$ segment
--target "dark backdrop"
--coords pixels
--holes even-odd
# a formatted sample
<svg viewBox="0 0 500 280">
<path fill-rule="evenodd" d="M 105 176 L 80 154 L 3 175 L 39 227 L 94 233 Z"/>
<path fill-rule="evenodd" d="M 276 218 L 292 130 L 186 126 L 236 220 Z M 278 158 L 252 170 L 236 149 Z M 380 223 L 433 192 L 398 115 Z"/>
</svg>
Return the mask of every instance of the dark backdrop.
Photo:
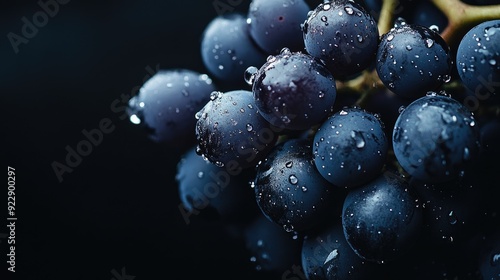
<svg viewBox="0 0 500 280">
<path fill-rule="evenodd" d="M 0 11 L 0 79 L 2 114 L 3 169 L 10 165 L 16 169 L 16 275 L 18 279 L 129 279 L 164 279 L 173 279 L 174 274 L 183 279 L 221 279 L 266 278 L 265 274 L 255 272 L 241 244 L 230 237 L 218 223 L 198 221 L 186 226 L 178 210 L 179 201 L 175 179 L 175 170 L 179 154 L 176 149 L 153 143 L 117 111 L 112 109 L 112 104 L 123 106 L 122 94 L 129 96 L 135 93 L 152 69 L 183 68 L 206 72 L 201 62 L 199 47 L 202 30 L 217 13 L 212 1 L 163 1 L 153 0 L 131 1 L 90 1 L 70 0 L 45 20 L 39 13 L 43 10 L 36 0 L 1 5 Z M 64 163 L 68 146 L 74 148 L 85 138 L 81 131 L 96 129 L 103 119 L 109 119 L 114 128 L 70 173 L 65 173 L 61 183 L 52 168 L 53 161 Z M 6 272 L 7 228 L 0 226 L 1 273 Z M 38 20 L 38 30 L 23 30 L 24 18 L 33 23 Z M 2 215 L 6 214 L 7 202 L 6 197 L 0 205 Z M 235 10 L 245 10 L 250 1 L 243 1 Z M 5 187 L 1 195 L 8 195 Z"/>
</svg>

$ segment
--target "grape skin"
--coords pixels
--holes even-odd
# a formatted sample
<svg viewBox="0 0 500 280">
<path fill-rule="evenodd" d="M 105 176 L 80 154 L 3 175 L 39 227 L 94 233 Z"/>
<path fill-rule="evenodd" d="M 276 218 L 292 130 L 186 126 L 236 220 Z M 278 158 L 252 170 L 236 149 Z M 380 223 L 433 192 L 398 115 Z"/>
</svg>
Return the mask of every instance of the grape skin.
<svg viewBox="0 0 500 280">
<path fill-rule="evenodd" d="M 433 93 L 417 99 L 405 108 L 396 121 L 392 136 L 394 153 L 399 163 L 406 172 L 420 180 L 430 183 L 444 182 L 454 180 L 466 168 L 466 164 L 473 161 L 479 152 L 479 133 L 474 116 L 465 106 L 450 97 Z"/>
<path fill-rule="evenodd" d="M 385 162 L 386 156 L 388 149 L 388 141 L 381 122 L 375 115 L 361 108 L 353 107 L 343 109 L 329 117 L 326 121 L 321 124 L 314 136 L 314 145 L 312 149 L 314 156 L 314 163 L 317 169 L 324 178 L 334 185 L 343 188 L 355 188 L 373 179 L 379 175 Z"/>
<path fill-rule="evenodd" d="M 359 4 L 352 1 L 343 0 L 339 1 L 328 1 L 317 6 L 309 15 L 303 26 L 303 30 L 305 46 L 307 53 L 322 60 L 336 79 L 344 79 L 360 72 L 365 69 L 374 61 L 379 40 L 379 34 L 377 26 L 372 16 Z"/>
<path fill-rule="evenodd" d="M 500 90 L 500 65 L 500 46 L 498 43 L 500 40 L 500 20 L 493 20 L 481 23 L 471 28 L 462 39 L 458 47 L 456 59 L 456 65 L 460 79 L 465 87 L 478 99 L 482 101 L 490 102 L 494 100 L 498 103 L 499 97 L 498 91 Z"/>
<path fill-rule="evenodd" d="M 401 96 L 408 99 L 413 100 L 423 96 L 429 91 L 436 90 L 442 85 L 451 79 L 452 60 L 449 51 L 449 47 L 439 34 L 426 27 L 418 25 L 402 24 L 400 27 L 392 29 L 381 37 L 381 41 L 378 48 L 377 55 L 376 70 L 381 80 L 388 89 Z"/>
</svg>

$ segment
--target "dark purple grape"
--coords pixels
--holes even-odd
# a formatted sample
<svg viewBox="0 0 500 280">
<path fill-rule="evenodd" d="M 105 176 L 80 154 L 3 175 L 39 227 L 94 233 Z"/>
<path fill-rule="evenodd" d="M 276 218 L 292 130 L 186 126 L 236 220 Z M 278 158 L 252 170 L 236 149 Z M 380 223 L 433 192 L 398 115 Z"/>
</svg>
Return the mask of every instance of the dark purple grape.
<svg viewBox="0 0 500 280">
<path fill-rule="evenodd" d="M 182 216 L 187 224 L 195 217 L 199 217 L 211 220 L 221 220 L 226 223 L 241 222 L 255 216 L 258 210 L 254 205 L 254 201 L 252 197 L 252 190 L 248 187 L 248 183 L 255 174 L 251 172 L 239 170 L 228 170 L 217 166 L 205 160 L 197 154 L 194 147 L 183 154 L 177 166 L 176 181 L 178 185 L 179 194 L 182 204 L 178 206 Z"/>
<path fill-rule="evenodd" d="M 265 119 L 275 126 L 292 130 L 303 130 L 319 123 L 331 113 L 336 97 L 336 86 L 334 78 L 323 65 L 310 55 L 299 52 L 292 52 L 286 48 L 278 55 L 269 57 L 266 63 L 252 75 L 249 82 L 253 82 L 252 89 L 256 105 Z"/>
<path fill-rule="evenodd" d="M 304 273 L 307 280 L 318 280 L 355 279 L 375 279 L 379 273 L 379 266 L 375 263 L 366 261 L 358 256 L 353 250 L 347 242 L 344 234 L 342 224 L 340 223 L 334 223 L 316 233 L 312 233 L 305 236 L 303 241 L 301 254 Z"/>
<path fill-rule="evenodd" d="M 254 186 L 257 203 L 266 217 L 281 226 L 287 231 L 303 232 L 312 228 L 320 223 L 327 214 L 334 211 L 335 204 L 342 194 L 336 190 L 318 173 L 312 162 L 310 141 L 306 139 L 291 139 L 276 146 L 269 154 L 266 159 L 259 164 Z"/>
<path fill-rule="evenodd" d="M 272 1 L 266 0 L 252 0 L 249 6 L 248 19 L 250 34 L 258 46 L 268 54 L 278 54 L 280 50 L 286 47 L 293 51 L 304 51 L 304 44 L 300 24 L 305 20 L 310 9 L 307 3 L 303 0 L 276 0 Z"/>
<path fill-rule="evenodd" d="M 259 214 L 255 219 L 245 224 L 244 233 L 245 245 L 250 255 L 249 260 L 256 270 L 263 272 L 272 272 L 282 274 L 300 262 L 300 255 L 302 240 L 299 236 L 288 233 L 275 223 L 269 220 L 263 215 Z"/>
<path fill-rule="evenodd" d="M 236 170 L 241 168 L 243 169 L 256 166 L 259 161 L 264 158 L 273 147 L 278 137 L 278 130 L 272 127 L 261 115 L 258 111 L 253 98 L 252 92 L 245 90 L 234 90 L 223 93 L 215 91 L 210 94 L 210 100 L 195 116 L 197 120 L 195 132 L 198 144 L 198 153 L 202 155 L 208 160 L 218 166 Z"/>
<path fill-rule="evenodd" d="M 439 34 L 427 27 L 417 25 L 405 24 L 403 21 L 399 26 L 382 35 L 377 54 L 376 70 L 381 80 L 387 88 L 399 95 L 413 100 L 423 96 L 429 91 L 436 90 L 451 79 L 452 60 L 450 54 L 448 46 Z"/>
<path fill-rule="evenodd" d="M 481 245 L 480 255 L 478 260 L 480 273 L 482 277 L 481 279 L 487 280 L 494 279 L 499 279 L 500 277 L 500 229 L 498 226 L 495 230 L 485 236 L 486 241 Z"/>
<path fill-rule="evenodd" d="M 474 116 L 465 106 L 448 96 L 431 93 L 414 101 L 404 109 L 396 121 L 392 136 L 394 153 L 400 165 L 407 173 L 424 182 L 431 183 L 450 181 L 456 178 L 476 157 L 479 151 L 479 135 Z"/>
<path fill-rule="evenodd" d="M 498 167 L 500 164 L 497 160 L 500 156 L 500 117 L 493 118 L 493 117 L 481 122 L 480 131 L 480 144 L 481 142 L 480 160 L 482 165 L 489 165 L 491 166 L 494 162 Z"/>
<path fill-rule="evenodd" d="M 369 95 L 363 107 L 366 110 L 377 114 L 380 118 L 385 127 L 385 131 L 387 139 L 392 139 L 392 129 L 396 121 L 399 116 L 399 112 L 400 108 L 403 108 L 411 103 L 411 101 L 396 94 L 389 90 L 385 88 L 384 89 L 378 90 Z M 393 148 L 392 147 L 392 141 L 388 141 L 389 149 Z"/>
<path fill-rule="evenodd" d="M 201 109 L 209 99 L 210 93 L 216 89 L 208 75 L 199 73 L 188 69 L 170 69 L 168 70 L 161 70 L 144 83 L 138 94 L 129 100 L 127 111 L 131 122 L 144 127 L 153 141 L 164 143 L 178 147 L 188 147 L 194 145 L 196 140 L 193 132 L 196 122 L 195 113 Z M 177 139 L 183 139 L 182 144 Z"/>
<path fill-rule="evenodd" d="M 315 166 L 321 175 L 333 185 L 345 188 L 351 188 L 359 186 L 375 178 L 380 174 L 385 162 L 386 156 L 388 149 L 388 141 L 384 132 L 383 125 L 377 116 L 363 109 L 356 107 L 348 107 L 334 114 L 321 124 L 314 137 L 314 145 L 312 148 Z"/>
<path fill-rule="evenodd" d="M 335 1 L 327 1 L 317 6 L 308 16 L 303 25 L 304 42 L 306 51 L 311 55 L 324 61 L 327 67 L 336 79 L 344 79 L 347 77 L 360 72 L 369 66 L 375 59 L 379 38 L 379 34 L 377 26 L 372 16 L 359 4 L 353 1 L 343 0 L 337 0 Z"/>
<path fill-rule="evenodd" d="M 456 59 L 457 70 L 463 85 L 473 93 L 477 100 L 490 103 L 491 99 L 496 99 L 500 97 L 498 93 L 500 89 L 500 43 L 500 20 L 493 20 L 480 23 L 472 28 L 467 33 L 462 39 L 458 47 Z"/>
<path fill-rule="evenodd" d="M 418 201 L 418 197 L 410 185 L 398 175 L 388 171 L 374 180 L 349 192 L 344 202 L 342 214 L 342 223 L 347 241 L 356 253 L 364 259 L 379 263 L 394 260 L 408 253 L 420 236 L 423 221 L 421 208 Z"/>
<path fill-rule="evenodd" d="M 245 71 L 249 66 L 256 65 L 262 65 L 265 61 L 266 55 L 255 45 L 250 36 L 245 17 L 238 13 L 228 13 L 215 18 L 206 26 L 201 39 L 201 54 L 203 63 L 210 73 L 223 85 L 232 89 L 245 86 L 244 75 Z"/>
<path fill-rule="evenodd" d="M 482 204 L 483 185 L 474 178 L 472 178 L 467 174 L 462 177 L 450 182 L 431 184 L 422 182 L 414 178 L 410 179 L 410 183 L 417 192 L 423 207 L 424 221 L 424 230 L 430 243 L 448 248 L 461 246 L 469 240 L 473 235 L 477 233 L 480 226 L 485 209 Z"/>
</svg>

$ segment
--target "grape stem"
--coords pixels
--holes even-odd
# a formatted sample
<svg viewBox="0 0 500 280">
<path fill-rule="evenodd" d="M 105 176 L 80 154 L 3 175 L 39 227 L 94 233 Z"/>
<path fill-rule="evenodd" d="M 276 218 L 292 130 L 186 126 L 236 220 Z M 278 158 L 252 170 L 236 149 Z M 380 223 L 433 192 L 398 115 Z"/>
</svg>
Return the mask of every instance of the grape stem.
<svg viewBox="0 0 500 280">
<path fill-rule="evenodd" d="M 382 4 L 381 10 L 378 23 L 379 34 L 382 35 L 388 32 L 393 26 L 394 16 L 396 8 L 399 2 L 398 0 L 384 0 Z"/>
<path fill-rule="evenodd" d="M 442 31 L 441 35 L 443 38 L 450 46 L 458 44 L 467 31 L 474 26 L 482 22 L 490 20 L 495 20 L 500 18 L 500 5 L 491 5 L 481 6 L 469 5 L 457 0 L 431 0 L 436 6 L 448 19 L 448 26 Z"/>
</svg>

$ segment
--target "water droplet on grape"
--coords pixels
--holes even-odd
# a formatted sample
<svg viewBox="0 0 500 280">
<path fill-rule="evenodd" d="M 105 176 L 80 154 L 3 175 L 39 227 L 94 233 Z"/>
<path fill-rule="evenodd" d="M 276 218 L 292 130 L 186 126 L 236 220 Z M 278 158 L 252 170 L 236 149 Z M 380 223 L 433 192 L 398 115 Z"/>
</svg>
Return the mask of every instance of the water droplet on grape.
<svg viewBox="0 0 500 280">
<path fill-rule="evenodd" d="M 428 38 L 426 39 L 425 40 L 426 46 L 429 48 L 433 46 L 434 42 L 435 41 L 429 38 Z"/>
<path fill-rule="evenodd" d="M 347 14 L 352 15 L 354 12 L 352 8 L 350 7 L 345 7 L 344 10 L 345 10 Z"/>
<path fill-rule="evenodd" d="M 464 152 L 463 156 L 464 160 L 469 160 L 471 156 L 470 155 L 470 150 L 466 147 L 464 148 Z"/>
<path fill-rule="evenodd" d="M 338 256 L 338 252 L 337 249 L 334 249 L 332 252 L 331 251 L 325 260 L 324 263 L 325 264 L 334 259 Z"/>
<path fill-rule="evenodd" d="M 244 73 L 244 78 L 245 82 L 249 85 L 252 85 L 258 72 L 258 68 L 254 66 L 251 66 L 247 68 Z"/>
<path fill-rule="evenodd" d="M 135 114 L 131 114 L 129 118 L 130 122 L 137 125 L 141 123 L 141 119 Z"/>
<path fill-rule="evenodd" d="M 285 163 L 285 165 L 288 169 L 289 168 L 293 167 L 293 162 L 291 161 L 289 161 Z"/>
<path fill-rule="evenodd" d="M 500 263 L 500 253 L 495 253 L 497 254 L 493 254 L 491 258 L 491 262 L 490 262 L 492 266 L 498 266 Z"/>
<path fill-rule="evenodd" d="M 364 148 L 366 143 L 364 138 L 361 132 L 352 130 L 354 131 L 351 131 L 351 137 L 355 140 L 356 146 L 359 149 Z"/>
<path fill-rule="evenodd" d="M 432 25 L 428 28 L 431 30 L 435 32 L 439 33 L 439 27 L 436 25 Z"/>
<path fill-rule="evenodd" d="M 456 224 L 458 220 L 455 214 L 454 215 L 454 211 L 450 211 L 450 213 L 448 215 L 448 220 L 451 225 L 455 225 Z"/>
<path fill-rule="evenodd" d="M 291 50 L 289 48 L 285 47 L 281 49 L 280 54 L 283 55 L 289 55 L 291 54 Z"/>
<path fill-rule="evenodd" d="M 289 181 L 292 185 L 296 185 L 298 182 L 298 178 L 294 175 L 293 174 L 289 176 Z"/>
<path fill-rule="evenodd" d="M 210 94 L 210 100 L 214 101 L 216 99 L 222 96 L 222 92 L 216 91 L 212 91 Z"/>
<path fill-rule="evenodd" d="M 249 122 L 246 126 L 246 130 L 249 132 L 251 132 L 253 129 L 253 127 Z"/>
<path fill-rule="evenodd" d="M 284 224 L 283 227 L 283 229 L 287 232 L 292 232 L 294 229 L 293 225 L 286 223 L 288 224 Z"/>
</svg>

